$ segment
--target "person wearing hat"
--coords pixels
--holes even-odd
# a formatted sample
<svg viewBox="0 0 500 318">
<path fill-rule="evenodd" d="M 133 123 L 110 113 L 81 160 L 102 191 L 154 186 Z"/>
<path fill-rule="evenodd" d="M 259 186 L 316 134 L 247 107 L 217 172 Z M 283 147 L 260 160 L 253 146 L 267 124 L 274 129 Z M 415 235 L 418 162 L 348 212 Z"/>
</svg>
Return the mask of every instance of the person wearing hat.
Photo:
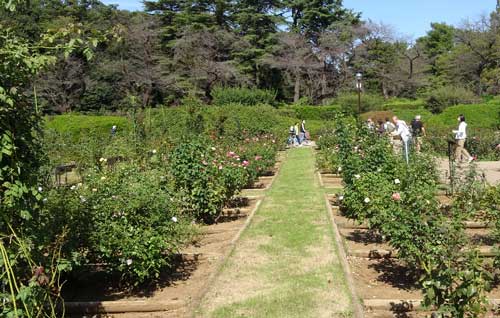
<svg viewBox="0 0 500 318">
<path fill-rule="evenodd" d="M 421 117 L 422 116 L 418 115 L 412 120 L 411 125 L 412 137 L 416 152 L 419 153 L 421 150 L 422 143 L 422 139 L 425 135 L 425 129 L 423 124 L 421 120 Z"/>
</svg>

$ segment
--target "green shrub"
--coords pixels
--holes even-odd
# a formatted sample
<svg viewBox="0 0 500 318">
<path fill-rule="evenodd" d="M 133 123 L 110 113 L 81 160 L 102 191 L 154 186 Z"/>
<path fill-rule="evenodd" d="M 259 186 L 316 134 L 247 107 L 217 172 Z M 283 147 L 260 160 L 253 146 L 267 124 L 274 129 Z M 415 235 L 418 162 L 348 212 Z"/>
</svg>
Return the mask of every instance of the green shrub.
<svg viewBox="0 0 500 318">
<path fill-rule="evenodd" d="M 426 109 L 421 108 L 419 109 L 394 109 L 393 111 L 395 115 L 399 118 L 405 120 L 408 124 L 416 117 L 414 116 L 420 115 L 422 121 L 427 127 L 427 123 L 434 115 Z"/>
<path fill-rule="evenodd" d="M 231 104 L 239 104 L 247 106 L 251 106 L 259 104 L 263 104 L 274 105 L 276 97 L 276 92 L 268 90 L 258 89 L 245 88 L 229 87 L 215 87 L 212 91 L 213 104 L 219 106 Z"/>
<path fill-rule="evenodd" d="M 127 118 L 119 116 L 98 116 L 84 115 L 66 114 L 68 115 L 51 116 L 46 118 L 46 128 L 56 130 L 57 132 L 71 135 L 76 141 L 80 136 L 91 132 L 103 136 L 109 136 L 113 125 L 117 125 L 117 133 L 124 131 L 129 131 L 131 128 L 131 124 Z"/>
<path fill-rule="evenodd" d="M 391 99 L 385 102 L 384 102 L 383 106 L 384 110 L 400 110 L 419 109 L 424 107 L 425 106 L 425 102 L 423 100 L 419 99 L 414 100 L 410 99 L 400 98 L 391 98 Z"/>
<path fill-rule="evenodd" d="M 134 164 L 121 164 L 114 170 L 107 169 L 87 171 L 84 183 L 67 188 L 57 188 L 52 190 L 47 199 L 45 206 L 47 218 L 50 222 L 50 228 L 58 228 L 67 227 L 68 231 L 67 242 L 64 247 L 65 257 L 73 262 L 74 267 L 87 264 L 102 264 L 107 274 L 120 276 L 123 283 L 135 285 L 158 278 L 160 270 L 171 265 L 172 257 L 186 240 L 191 232 L 190 225 L 192 218 L 178 213 L 173 200 L 174 196 L 169 192 L 165 178 L 159 170 L 146 170 Z"/>
<path fill-rule="evenodd" d="M 462 87 L 454 86 L 443 86 L 432 91 L 428 93 L 425 103 L 427 109 L 433 113 L 441 113 L 445 109 L 450 106 L 461 104 L 472 104 L 479 101 L 477 97 L 474 94 L 474 93 Z"/>
<path fill-rule="evenodd" d="M 281 115 L 280 111 L 268 105 L 256 105 L 252 107 L 248 107 L 236 104 L 232 104 L 218 107 L 209 107 L 205 109 L 205 116 L 207 124 L 207 134 L 215 134 L 219 136 L 224 136 L 241 140 L 244 135 L 257 136 L 268 134 L 273 134 L 279 140 L 285 140 L 288 132 L 288 128 L 295 120 Z"/>
<path fill-rule="evenodd" d="M 332 101 L 336 105 L 340 105 L 342 110 L 350 114 L 358 113 L 358 97 L 357 93 L 345 93 L 340 95 Z M 382 96 L 373 94 L 361 93 L 361 113 L 374 110 L 382 110 L 385 102 Z"/>
<path fill-rule="evenodd" d="M 486 104 L 458 105 L 446 108 L 442 113 L 436 116 L 432 116 L 428 121 L 428 126 L 453 128 L 458 126 L 457 118 L 461 113 L 465 116 L 469 129 L 473 128 L 497 128 L 500 123 L 500 104 L 492 103 Z"/>
<path fill-rule="evenodd" d="M 322 120 L 326 121 L 329 120 L 333 120 L 335 117 L 341 110 L 340 106 L 293 106 L 289 108 L 284 108 L 287 110 L 291 110 L 289 114 L 293 114 L 293 117 L 300 119 L 309 120 Z"/>
</svg>

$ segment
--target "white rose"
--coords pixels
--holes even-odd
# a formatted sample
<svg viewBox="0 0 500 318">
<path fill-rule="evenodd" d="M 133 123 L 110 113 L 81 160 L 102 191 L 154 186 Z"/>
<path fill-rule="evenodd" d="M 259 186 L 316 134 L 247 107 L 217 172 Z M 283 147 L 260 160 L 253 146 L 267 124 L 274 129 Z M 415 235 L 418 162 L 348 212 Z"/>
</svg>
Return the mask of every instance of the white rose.
<svg viewBox="0 0 500 318">
<path fill-rule="evenodd" d="M 156 148 L 155 150 L 154 148 L 152 151 L 153 154 L 156 154 L 157 152 Z"/>
<path fill-rule="evenodd" d="M 104 180 L 107 178 L 104 176 L 103 176 L 99 179 Z"/>
<path fill-rule="evenodd" d="M 337 170 L 339 172 L 343 171 L 342 170 L 342 167 L 339 166 Z"/>
<path fill-rule="evenodd" d="M 178 220 L 175 216 L 171 218 L 172 221 L 176 223 Z"/>
<path fill-rule="evenodd" d="M 360 179 L 361 176 L 358 174 L 357 173 L 354 177 L 357 179 Z"/>
<path fill-rule="evenodd" d="M 339 201 L 342 201 L 344 198 L 343 194 L 342 196 L 341 194 L 338 198 Z"/>
<path fill-rule="evenodd" d="M 74 185 L 70 187 L 71 190 L 75 190 L 76 188 L 76 186 Z"/>
<path fill-rule="evenodd" d="M 397 177 L 394 181 L 395 184 L 400 184 L 401 183 L 399 179 Z"/>
<path fill-rule="evenodd" d="M 370 201 L 370 200 L 367 196 L 364 200 L 365 203 L 369 203 Z"/>
<path fill-rule="evenodd" d="M 38 187 L 38 192 L 42 192 L 42 190 L 43 190 L 41 186 Z"/>
<path fill-rule="evenodd" d="M 132 263 L 133 262 L 132 259 L 128 259 L 127 258 L 126 263 L 129 267 Z"/>
</svg>

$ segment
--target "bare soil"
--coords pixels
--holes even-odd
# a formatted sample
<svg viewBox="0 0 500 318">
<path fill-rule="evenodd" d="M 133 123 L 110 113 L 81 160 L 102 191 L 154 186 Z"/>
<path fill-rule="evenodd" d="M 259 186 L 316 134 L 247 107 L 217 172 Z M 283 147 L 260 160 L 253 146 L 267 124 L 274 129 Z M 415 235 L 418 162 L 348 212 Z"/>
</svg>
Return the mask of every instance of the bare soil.
<svg viewBox="0 0 500 318">
<path fill-rule="evenodd" d="M 320 181 L 320 182 L 324 187 L 329 188 L 343 188 L 342 179 L 339 175 L 336 174 L 326 173 L 319 173 Z"/>
<path fill-rule="evenodd" d="M 365 301 L 370 300 L 399 300 L 392 305 L 391 310 L 374 310 L 365 307 L 365 318 L 401 317 L 414 318 L 426 317 L 429 313 L 409 310 L 411 306 L 403 300 L 422 299 L 422 295 L 417 281 L 418 275 L 412 272 L 401 262 L 396 258 L 379 257 L 379 255 L 373 255 L 374 257 L 367 258 L 348 256 L 348 260 L 353 276 L 356 291 L 359 297 Z M 333 208 L 335 223 L 340 224 L 339 230 L 343 238 L 343 242 L 347 255 L 356 250 L 369 251 L 382 250 L 390 250 L 390 247 L 379 234 L 364 228 L 357 228 L 354 222 L 342 216 L 336 206 L 336 199 L 332 195 L 330 202 Z M 495 243 L 491 235 L 491 229 L 475 229 L 468 228 L 465 233 L 480 247 L 492 247 Z M 494 283 L 493 290 L 487 294 L 489 299 L 500 299 L 500 287 L 498 281 Z M 487 317 L 495 317 L 493 313 L 489 313 Z M 440 198 L 443 202 L 445 198 Z"/>
<path fill-rule="evenodd" d="M 188 316 L 194 301 L 201 297 L 200 293 L 205 287 L 213 273 L 218 270 L 218 265 L 230 247 L 233 239 L 238 232 L 244 225 L 247 217 L 256 206 L 260 198 L 241 198 L 234 207 L 225 209 L 222 216 L 217 224 L 202 226 L 200 236 L 190 245 L 183 249 L 176 259 L 175 267 L 163 273 L 157 283 L 135 289 L 123 289 L 115 283 L 108 281 L 103 281 L 98 273 L 82 281 L 72 281 L 68 283 L 64 291 L 64 301 L 91 301 L 124 300 L 132 301 L 139 300 L 179 303 L 184 304 L 178 309 L 170 312 L 117 314 L 100 316 L 105 317 L 184 317 Z"/>
<path fill-rule="evenodd" d="M 500 183 L 500 161 L 479 161 L 474 163 L 478 166 L 477 167 L 479 173 L 484 173 L 487 182 L 491 184 L 495 185 Z M 447 158 L 438 158 L 437 162 L 441 180 L 444 183 L 448 183 L 447 176 L 448 178 L 450 173 L 449 168 L 449 162 Z M 465 163 L 457 165 L 457 173 L 462 173 L 467 170 L 469 164 Z"/>
</svg>

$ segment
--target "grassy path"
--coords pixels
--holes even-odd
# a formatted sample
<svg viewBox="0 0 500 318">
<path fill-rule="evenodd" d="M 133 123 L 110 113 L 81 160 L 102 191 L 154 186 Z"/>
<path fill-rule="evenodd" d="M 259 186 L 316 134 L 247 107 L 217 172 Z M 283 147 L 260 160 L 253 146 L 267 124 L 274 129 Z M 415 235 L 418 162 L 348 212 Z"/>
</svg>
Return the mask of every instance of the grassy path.
<svg viewBox="0 0 500 318">
<path fill-rule="evenodd" d="M 198 317 L 350 317 L 352 313 L 349 296 L 341 266 L 337 256 L 332 229 L 329 221 L 322 190 L 314 173 L 314 153 L 309 147 L 290 150 L 278 176 L 249 227 L 243 235 L 234 252 L 229 258 L 218 278 L 204 299 L 196 313 Z"/>
</svg>

